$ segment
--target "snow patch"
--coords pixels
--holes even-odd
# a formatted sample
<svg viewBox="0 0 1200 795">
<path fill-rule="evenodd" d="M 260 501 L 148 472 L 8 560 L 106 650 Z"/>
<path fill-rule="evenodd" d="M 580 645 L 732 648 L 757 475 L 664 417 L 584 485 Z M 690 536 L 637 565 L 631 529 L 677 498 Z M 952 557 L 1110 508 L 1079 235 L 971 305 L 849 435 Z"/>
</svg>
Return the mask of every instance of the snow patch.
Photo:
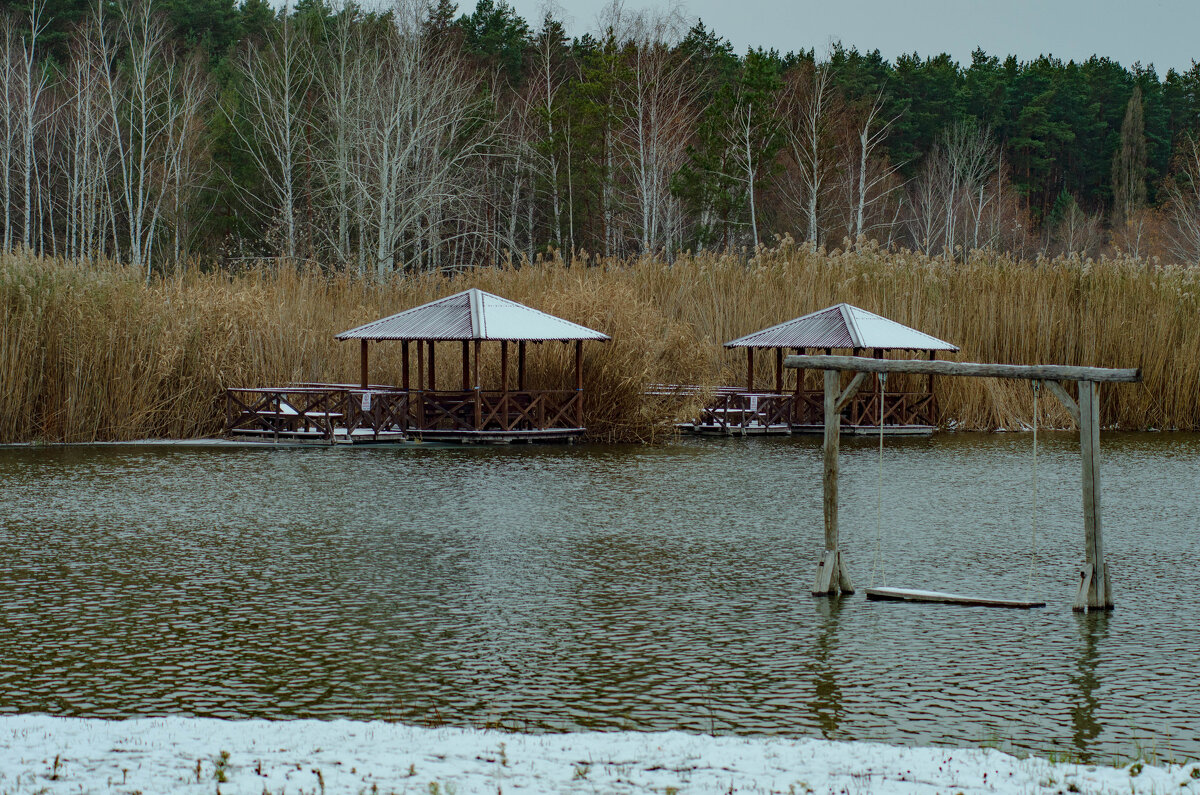
<svg viewBox="0 0 1200 795">
<path fill-rule="evenodd" d="M 386 722 L 227 720 L 172 717 L 116 721 L 20 715 L 0 717 L 0 793 L 55 793 L 109 791 L 129 793 L 338 793 L 611 792 L 678 792 L 891 793 L 987 792 L 1200 793 L 1200 766 L 1133 765 L 1123 768 L 1056 763 L 1038 758 L 1021 759 L 990 749 L 905 748 L 873 743 L 763 737 L 715 737 L 682 733 L 599 732 L 537 735 L 454 728 L 424 728 Z"/>
</svg>

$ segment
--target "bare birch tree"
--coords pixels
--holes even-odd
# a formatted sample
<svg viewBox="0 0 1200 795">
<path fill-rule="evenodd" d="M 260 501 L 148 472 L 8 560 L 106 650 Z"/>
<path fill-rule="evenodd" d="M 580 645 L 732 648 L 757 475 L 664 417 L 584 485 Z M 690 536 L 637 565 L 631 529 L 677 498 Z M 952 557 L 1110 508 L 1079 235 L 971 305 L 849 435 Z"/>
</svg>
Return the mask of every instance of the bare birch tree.
<svg viewBox="0 0 1200 795">
<path fill-rule="evenodd" d="M 687 145 L 693 133 L 696 111 L 690 99 L 695 87 L 697 72 L 685 58 L 673 51 L 673 45 L 682 29 L 678 10 L 666 15 L 637 14 L 629 18 L 625 34 L 628 62 L 617 87 L 617 97 L 622 107 L 621 122 L 616 132 L 617 146 L 631 204 L 634 208 L 634 224 L 640 235 L 640 252 L 647 254 L 668 250 L 670 246 L 669 234 L 682 210 L 680 199 L 671 191 L 671 179 L 687 159 Z"/>
<path fill-rule="evenodd" d="M 145 268 L 149 279 L 154 245 L 178 171 L 197 153 L 189 148 L 193 141 L 188 133 L 200 125 L 200 113 L 207 87 L 196 58 L 181 58 L 170 46 L 167 27 L 145 0 L 119 0 L 115 6 L 116 19 L 108 20 L 105 2 L 97 2 L 93 41 L 95 61 L 101 68 L 99 79 L 107 106 L 114 142 L 116 185 L 126 228 L 130 264 Z"/>
<path fill-rule="evenodd" d="M 1193 134 L 1184 137 L 1179 144 L 1175 160 L 1174 173 L 1166 185 L 1168 215 L 1171 227 L 1169 239 L 1171 252 L 1181 263 L 1200 266 L 1200 136 Z"/>
<path fill-rule="evenodd" d="M 303 98 L 313 72 L 307 43 L 298 30 L 289 6 L 285 4 L 272 34 L 258 47 L 246 47 L 236 65 L 242 86 L 238 118 L 230 119 L 246 153 L 250 156 L 270 193 L 268 197 L 257 196 L 254 191 L 245 192 L 251 203 L 264 206 L 283 233 L 283 255 L 290 259 L 297 257 L 297 235 L 298 169 L 306 150 Z"/>
<path fill-rule="evenodd" d="M 846 165 L 845 172 L 848 189 L 845 193 L 850 199 L 847 229 L 849 238 L 857 245 L 874 230 L 889 223 L 894 214 L 876 218 L 878 210 L 889 201 L 899 185 L 897 174 L 900 164 L 891 163 L 882 151 L 892 126 L 900 117 L 887 118 L 884 113 L 885 105 L 883 92 L 879 91 L 860 111 L 853 127 L 854 136 L 844 146 L 847 150 L 841 158 Z"/>
<path fill-rule="evenodd" d="M 380 279 L 394 270 L 406 244 L 410 253 L 419 252 L 423 232 L 432 224 L 453 224 L 474 209 L 480 193 L 473 181 L 485 149 L 495 140 L 495 130 L 477 96 L 478 83 L 470 77 L 456 54 L 433 46 L 420 34 L 420 8 L 415 2 L 397 5 L 393 28 L 374 56 L 374 68 L 364 85 L 368 93 L 362 107 L 372 112 L 361 119 L 355 144 L 362 166 L 356 174 L 354 187 L 363 200 L 364 214 L 360 221 L 373 239 L 374 271 Z M 475 224 L 463 223 L 459 226 L 471 229 Z"/>
<path fill-rule="evenodd" d="M 823 199 L 837 164 L 836 150 L 833 145 L 832 133 L 834 126 L 833 112 L 834 94 L 828 64 L 814 63 L 811 68 L 794 70 L 785 89 L 780 113 L 789 154 L 797 169 L 798 192 L 794 197 L 795 203 L 801 208 L 807 223 L 806 237 L 812 250 L 816 250 L 821 242 L 819 216 Z"/>
</svg>

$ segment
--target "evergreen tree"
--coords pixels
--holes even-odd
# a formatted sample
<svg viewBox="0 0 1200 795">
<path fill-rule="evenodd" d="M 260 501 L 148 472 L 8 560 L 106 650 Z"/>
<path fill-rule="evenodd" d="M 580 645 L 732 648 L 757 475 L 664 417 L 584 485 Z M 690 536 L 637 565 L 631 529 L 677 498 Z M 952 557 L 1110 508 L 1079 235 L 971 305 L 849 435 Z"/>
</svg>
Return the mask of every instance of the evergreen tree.
<svg viewBox="0 0 1200 795">
<path fill-rule="evenodd" d="M 1140 87 L 1135 87 L 1128 104 L 1120 132 L 1120 145 L 1113 157 L 1112 170 L 1113 200 L 1112 221 L 1115 228 L 1123 226 L 1132 214 L 1144 206 L 1146 199 L 1146 143 L 1144 127 L 1142 93 Z"/>
</svg>

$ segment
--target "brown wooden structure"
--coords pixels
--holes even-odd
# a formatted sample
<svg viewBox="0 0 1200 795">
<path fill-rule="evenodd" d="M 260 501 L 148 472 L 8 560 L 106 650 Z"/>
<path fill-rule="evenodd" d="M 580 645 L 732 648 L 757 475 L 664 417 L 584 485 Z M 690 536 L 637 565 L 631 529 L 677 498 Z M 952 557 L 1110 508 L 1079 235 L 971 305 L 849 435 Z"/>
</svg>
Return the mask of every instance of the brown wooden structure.
<svg viewBox="0 0 1200 795">
<path fill-rule="evenodd" d="M 702 434 L 733 435 L 819 433 L 823 431 L 823 385 L 805 386 L 805 370 L 796 370 L 793 383 L 788 385 L 784 365 L 784 355 L 847 351 L 856 356 L 869 352 L 876 359 L 895 351 L 926 353 L 932 361 L 939 351 L 957 352 L 955 345 L 844 302 L 725 343 L 727 349 L 741 348 L 746 350 L 746 377 L 744 386 L 717 388 L 713 397 L 696 420 L 681 427 Z M 878 433 L 881 397 L 883 402 L 885 434 L 926 434 L 932 432 L 939 421 L 932 375 L 921 380 L 909 378 L 908 387 L 859 391 L 842 408 L 842 433 Z M 755 383 L 756 354 L 773 357 L 775 381 L 767 384 Z"/>
<path fill-rule="evenodd" d="M 1104 552 L 1101 517 L 1099 387 L 1101 383 L 1135 383 L 1141 380 L 1140 370 L 1056 365 L 1016 365 L 908 360 L 880 360 L 855 356 L 789 356 L 784 363 L 788 368 L 824 370 L 823 404 L 824 464 L 823 484 L 824 548 L 812 590 L 814 596 L 855 592 L 840 546 L 838 519 L 838 466 L 840 410 L 860 388 L 868 373 L 1027 379 L 1043 385 L 1064 404 L 1080 429 L 1085 550 L 1085 560 L 1073 609 L 1079 611 L 1111 609 L 1114 605 L 1108 565 Z M 900 589 L 867 589 L 870 597 L 888 599 L 900 592 L 927 602 L 939 601 L 974 605 L 978 600 L 941 593 L 936 599 L 928 597 L 929 592 Z M 990 600 L 993 606 L 1029 607 L 1040 603 Z M 1078 383 L 1078 402 L 1070 396 L 1063 385 L 1066 380 Z M 856 373 L 847 385 L 842 385 L 841 372 Z"/>
<path fill-rule="evenodd" d="M 337 339 L 359 341 L 360 381 L 358 385 L 308 384 L 272 389 L 229 389 L 226 393 L 228 432 L 260 438 L 354 443 L 422 439 L 462 442 L 563 441 L 584 435 L 584 398 L 583 343 L 588 340 L 608 341 L 607 335 L 474 288 L 340 333 Z M 574 384 L 561 389 L 530 389 L 527 384 L 527 345 L 551 342 L 574 343 Z M 386 341 L 401 344 L 401 383 L 397 386 L 369 385 L 370 344 Z M 461 382 L 454 386 L 439 381 L 438 352 L 449 344 L 461 357 Z M 486 346 L 499 355 L 499 383 L 484 385 L 480 365 Z"/>
</svg>

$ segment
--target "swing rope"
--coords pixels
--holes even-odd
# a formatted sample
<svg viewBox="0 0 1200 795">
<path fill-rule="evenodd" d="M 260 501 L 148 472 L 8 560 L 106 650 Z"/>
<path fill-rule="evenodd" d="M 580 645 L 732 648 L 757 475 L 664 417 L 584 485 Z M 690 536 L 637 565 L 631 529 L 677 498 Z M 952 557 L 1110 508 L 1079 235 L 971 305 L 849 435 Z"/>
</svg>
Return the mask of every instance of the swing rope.
<svg viewBox="0 0 1200 795">
<path fill-rule="evenodd" d="M 1041 381 L 1036 379 L 1031 382 L 1033 390 L 1033 441 L 1032 490 L 1031 551 L 1025 593 L 1026 600 L 1028 600 L 1031 588 L 1036 556 L 1037 544 L 1038 515 L 1038 472 L 1037 468 L 1039 412 L 1038 402 L 1041 385 Z"/>
<path fill-rule="evenodd" d="M 871 587 L 875 586 L 876 570 L 880 575 L 884 586 L 886 586 L 886 574 L 883 564 L 881 553 L 882 519 L 883 448 L 884 440 L 884 399 L 887 373 L 878 373 L 877 378 L 879 390 L 879 421 L 877 483 L 877 511 L 875 553 L 871 573 Z"/>
</svg>

